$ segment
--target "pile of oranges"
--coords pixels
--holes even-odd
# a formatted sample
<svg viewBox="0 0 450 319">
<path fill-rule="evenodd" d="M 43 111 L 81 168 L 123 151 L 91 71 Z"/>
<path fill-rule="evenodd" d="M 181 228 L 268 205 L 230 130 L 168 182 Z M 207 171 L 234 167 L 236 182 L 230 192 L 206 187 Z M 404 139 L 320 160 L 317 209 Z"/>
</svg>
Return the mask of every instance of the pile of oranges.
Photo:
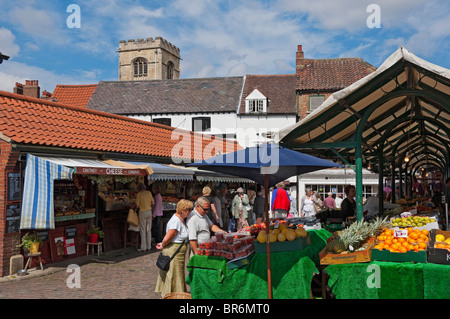
<svg viewBox="0 0 450 319">
<path fill-rule="evenodd" d="M 408 251 L 413 251 L 417 252 L 420 250 L 426 250 L 429 237 L 429 233 L 427 229 L 419 230 L 420 229 L 407 228 L 407 238 L 403 237 L 394 238 L 394 229 L 383 229 L 382 233 L 377 237 L 378 243 L 374 247 L 374 249 L 383 250 L 388 250 L 391 252 L 396 252 L 405 253 Z"/>
</svg>

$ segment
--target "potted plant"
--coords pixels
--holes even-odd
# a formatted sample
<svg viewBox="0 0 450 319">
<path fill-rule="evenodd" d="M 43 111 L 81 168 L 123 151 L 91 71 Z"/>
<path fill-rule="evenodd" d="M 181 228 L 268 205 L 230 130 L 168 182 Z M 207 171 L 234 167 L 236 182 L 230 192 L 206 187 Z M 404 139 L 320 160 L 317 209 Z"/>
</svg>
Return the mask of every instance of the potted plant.
<svg viewBox="0 0 450 319">
<path fill-rule="evenodd" d="M 42 242 L 42 239 L 38 237 L 38 235 L 34 232 L 30 232 L 23 236 L 22 238 L 20 246 L 29 251 L 29 254 L 35 254 L 39 252 L 39 247 Z"/>
<path fill-rule="evenodd" d="M 88 230 L 87 233 L 89 237 L 90 242 L 92 243 L 96 243 L 98 240 L 99 239 L 103 238 L 103 231 L 102 231 L 98 228 L 93 227 Z"/>
</svg>

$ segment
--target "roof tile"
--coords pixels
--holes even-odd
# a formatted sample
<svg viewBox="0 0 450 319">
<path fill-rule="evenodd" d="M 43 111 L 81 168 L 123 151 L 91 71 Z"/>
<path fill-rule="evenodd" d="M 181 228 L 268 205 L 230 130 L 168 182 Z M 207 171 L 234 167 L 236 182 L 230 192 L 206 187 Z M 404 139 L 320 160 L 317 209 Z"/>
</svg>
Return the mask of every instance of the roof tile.
<svg viewBox="0 0 450 319">
<path fill-rule="evenodd" d="M 90 84 L 88 85 L 57 85 L 51 97 L 52 99 L 56 99 L 57 102 L 73 106 L 85 108 L 89 101 L 89 100 L 97 87 L 97 84 Z"/>
<path fill-rule="evenodd" d="M 326 90 L 333 91 L 342 89 L 352 84 L 362 78 L 375 71 L 376 68 L 361 58 L 337 58 L 333 59 L 304 59 L 302 64 L 297 65 L 297 89 L 302 90 Z"/>
<path fill-rule="evenodd" d="M 84 149 L 154 156 L 160 156 L 170 158 L 173 147 L 178 144 L 179 140 L 172 140 L 171 136 L 176 129 L 164 125 L 142 121 L 123 116 L 67 105 L 46 100 L 32 98 L 8 92 L 0 91 L 0 108 L 1 112 L 0 123 L 0 132 L 15 142 L 49 146 L 56 146 L 77 149 Z M 178 130 L 190 143 L 185 146 L 191 149 L 191 159 L 199 160 L 203 158 L 202 152 L 204 147 L 210 143 L 225 152 L 229 149 L 235 150 L 242 148 L 235 142 L 219 138 L 211 139 L 205 135 L 183 130 Z M 195 149 L 194 138 L 202 139 L 203 148 L 198 153 Z"/>
</svg>

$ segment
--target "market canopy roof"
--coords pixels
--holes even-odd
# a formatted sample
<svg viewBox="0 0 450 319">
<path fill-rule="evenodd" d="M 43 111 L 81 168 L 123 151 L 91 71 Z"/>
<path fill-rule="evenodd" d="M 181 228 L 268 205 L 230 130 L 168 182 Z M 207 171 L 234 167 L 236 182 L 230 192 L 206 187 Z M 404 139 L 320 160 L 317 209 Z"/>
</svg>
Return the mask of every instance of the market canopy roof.
<svg viewBox="0 0 450 319">
<path fill-rule="evenodd" d="M 344 89 L 334 93 L 317 109 L 294 125 L 279 132 L 279 141 L 284 147 L 327 158 L 339 158 L 353 164 L 356 157 L 356 149 L 361 146 L 365 165 L 369 163 L 376 171 L 384 171 L 375 165 L 384 162 L 383 170 L 389 172 L 390 166 L 399 167 L 414 169 L 427 164 L 436 166 L 448 175 L 450 147 L 450 70 L 438 66 L 419 58 L 401 46 L 377 70 Z M 407 154 L 411 160 L 407 165 L 403 160 Z"/>
</svg>

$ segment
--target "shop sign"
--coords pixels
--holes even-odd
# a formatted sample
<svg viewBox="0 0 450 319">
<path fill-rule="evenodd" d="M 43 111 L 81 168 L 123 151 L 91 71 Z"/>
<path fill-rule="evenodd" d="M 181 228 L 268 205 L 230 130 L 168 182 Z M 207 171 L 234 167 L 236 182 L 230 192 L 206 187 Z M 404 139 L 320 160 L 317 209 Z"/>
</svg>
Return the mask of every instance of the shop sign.
<svg viewBox="0 0 450 319">
<path fill-rule="evenodd" d="M 131 176 L 147 175 L 147 174 L 146 170 L 142 169 L 131 169 L 112 167 L 114 168 L 108 168 L 88 167 L 75 167 L 75 174 L 96 175 L 133 175 Z"/>
<path fill-rule="evenodd" d="M 66 237 L 69 238 L 75 237 L 77 234 L 77 227 L 68 227 L 66 228 L 65 229 Z"/>
</svg>

